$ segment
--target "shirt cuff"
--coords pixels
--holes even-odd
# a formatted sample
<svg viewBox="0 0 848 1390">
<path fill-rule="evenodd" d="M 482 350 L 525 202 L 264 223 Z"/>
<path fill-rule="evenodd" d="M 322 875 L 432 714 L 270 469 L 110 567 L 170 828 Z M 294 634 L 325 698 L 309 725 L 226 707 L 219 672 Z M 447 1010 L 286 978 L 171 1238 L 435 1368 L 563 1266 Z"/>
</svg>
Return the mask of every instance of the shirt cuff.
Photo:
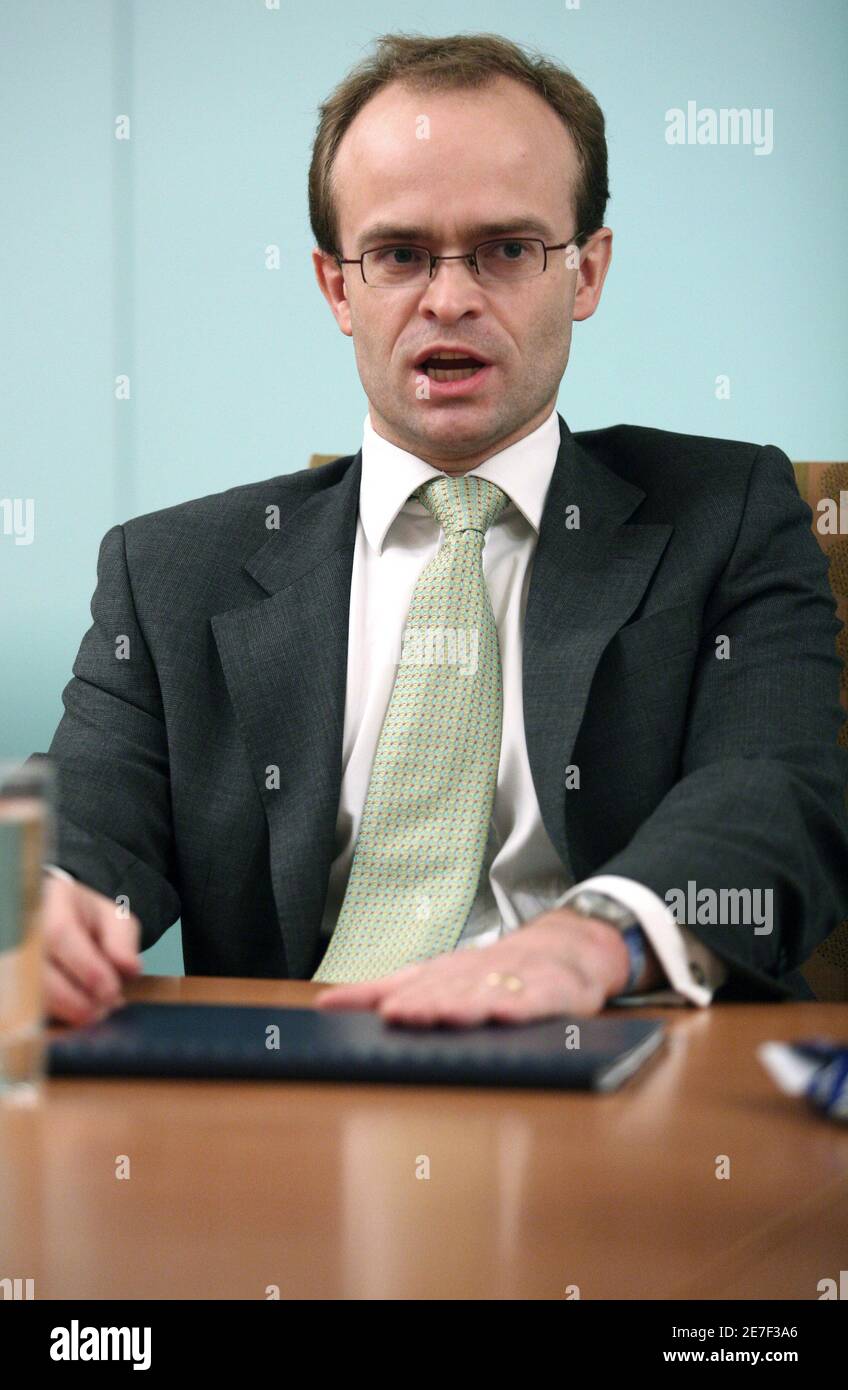
<svg viewBox="0 0 848 1390">
<path fill-rule="evenodd" d="M 43 864 L 44 872 L 48 872 L 71 883 L 76 881 L 73 875 L 58 866 L 51 864 Z"/>
<path fill-rule="evenodd" d="M 728 971 L 724 962 L 686 927 L 678 925 L 668 906 L 649 888 L 631 879 L 617 875 L 599 875 L 587 879 L 566 891 L 552 906 L 564 906 L 582 890 L 591 890 L 607 894 L 632 912 L 650 942 L 672 988 L 615 997 L 618 1003 L 683 1004 L 691 1002 L 701 1007 L 709 1006 L 715 992 L 727 978 Z"/>
</svg>

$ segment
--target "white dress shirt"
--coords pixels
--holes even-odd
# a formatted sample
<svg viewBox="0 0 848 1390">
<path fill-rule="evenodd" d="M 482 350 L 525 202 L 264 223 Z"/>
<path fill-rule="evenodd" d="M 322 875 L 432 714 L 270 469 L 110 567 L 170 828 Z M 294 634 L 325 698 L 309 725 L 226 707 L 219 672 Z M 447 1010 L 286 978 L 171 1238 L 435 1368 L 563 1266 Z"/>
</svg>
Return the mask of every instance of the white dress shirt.
<svg viewBox="0 0 848 1390">
<path fill-rule="evenodd" d="M 526 749 L 522 695 L 522 637 L 532 564 L 546 495 L 561 442 L 556 409 L 535 431 L 469 471 L 500 486 L 511 501 L 485 535 L 482 562 L 498 632 L 503 680 L 503 717 L 501 751 L 489 833 L 478 890 L 458 947 L 489 945 L 547 909 L 564 904 L 582 888 L 592 888 L 616 898 L 634 913 L 653 947 L 672 987 L 646 996 L 627 996 L 628 1004 L 647 996 L 654 1002 L 708 1004 L 727 973 L 724 963 L 686 928 L 678 926 L 667 905 L 646 886 L 617 875 L 600 875 L 575 884 L 570 880 L 542 822 Z M 361 484 L 349 611 L 349 638 L 340 795 L 333 860 L 321 931 L 328 943 L 344 897 L 376 750 L 401 655 L 403 630 L 416 580 L 441 543 L 443 534 L 434 517 L 411 493 L 424 482 L 443 476 L 439 470 L 376 434 L 368 415 L 364 423 Z"/>
</svg>

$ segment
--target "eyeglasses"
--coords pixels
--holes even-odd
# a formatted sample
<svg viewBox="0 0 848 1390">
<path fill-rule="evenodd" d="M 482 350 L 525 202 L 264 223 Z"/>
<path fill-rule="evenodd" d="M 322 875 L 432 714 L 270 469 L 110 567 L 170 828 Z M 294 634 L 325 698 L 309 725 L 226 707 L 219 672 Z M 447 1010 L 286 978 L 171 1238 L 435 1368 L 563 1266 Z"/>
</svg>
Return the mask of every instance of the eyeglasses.
<svg viewBox="0 0 848 1390">
<path fill-rule="evenodd" d="M 425 247 L 403 244 L 365 250 L 360 258 L 334 257 L 339 265 L 359 264 L 364 283 L 370 287 L 383 288 L 411 288 L 430 281 L 440 261 L 463 260 L 487 283 L 506 284 L 538 276 L 546 270 L 548 252 L 571 247 L 584 234 L 578 231 L 568 242 L 550 245 L 537 238 L 507 238 L 487 241 L 476 246 L 473 251 L 461 255 L 435 256 Z"/>
</svg>

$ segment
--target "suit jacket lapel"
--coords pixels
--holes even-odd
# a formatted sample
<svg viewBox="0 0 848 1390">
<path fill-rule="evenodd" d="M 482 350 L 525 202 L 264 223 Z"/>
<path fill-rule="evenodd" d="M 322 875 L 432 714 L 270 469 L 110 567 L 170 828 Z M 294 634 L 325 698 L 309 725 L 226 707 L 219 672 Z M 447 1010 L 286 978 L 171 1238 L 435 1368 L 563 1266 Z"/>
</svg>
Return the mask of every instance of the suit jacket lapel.
<svg viewBox="0 0 848 1390">
<path fill-rule="evenodd" d="M 358 452 L 341 477 L 328 486 L 329 471 L 314 479 L 316 489 L 243 566 L 270 597 L 213 617 L 212 625 L 230 695 L 268 821 L 271 877 L 290 973 L 295 978 L 308 975 L 313 965 L 330 868 L 334 854 L 334 834 L 340 795 L 351 577 L 357 520 L 362 457 Z M 279 788 L 266 786 L 268 768 L 279 768 Z"/>
<path fill-rule="evenodd" d="M 572 873 L 566 834 L 566 777 L 597 665 L 609 641 L 637 608 L 673 531 L 670 525 L 625 524 L 646 494 L 592 457 L 575 440 L 560 415 L 561 445 L 544 506 L 527 603 L 523 648 L 523 693 L 525 732 L 529 760 L 544 825 L 567 870 Z M 579 515 L 579 529 L 571 529 L 567 522 Z"/>
</svg>

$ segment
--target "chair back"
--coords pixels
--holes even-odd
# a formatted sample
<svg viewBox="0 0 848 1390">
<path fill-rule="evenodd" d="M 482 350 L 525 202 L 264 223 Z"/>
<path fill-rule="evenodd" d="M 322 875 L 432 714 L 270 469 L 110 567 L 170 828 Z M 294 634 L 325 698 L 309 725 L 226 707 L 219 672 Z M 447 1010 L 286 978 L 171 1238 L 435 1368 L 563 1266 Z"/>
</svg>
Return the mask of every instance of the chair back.
<svg viewBox="0 0 848 1390">
<path fill-rule="evenodd" d="M 829 578 L 842 627 L 835 644 L 842 663 L 840 696 L 844 712 L 848 715 L 848 591 L 848 463 L 829 462 L 801 462 L 793 464 L 799 491 L 812 510 L 812 529 L 829 562 Z M 832 1001 L 848 1001 L 848 919 L 844 919 L 817 949 L 802 968 L 802 973 L 819 999 Z M 839 731 L 838 743 L 848 749 L 848 718 Z M 844 531 L 839 528 L 843 500 L 846 526 Z M 827 514 L 835 514 L 837 524 L 834 531 Z M 819 506 L 826 499 L 832 504 L 829 508 Z"/>
</svg>

